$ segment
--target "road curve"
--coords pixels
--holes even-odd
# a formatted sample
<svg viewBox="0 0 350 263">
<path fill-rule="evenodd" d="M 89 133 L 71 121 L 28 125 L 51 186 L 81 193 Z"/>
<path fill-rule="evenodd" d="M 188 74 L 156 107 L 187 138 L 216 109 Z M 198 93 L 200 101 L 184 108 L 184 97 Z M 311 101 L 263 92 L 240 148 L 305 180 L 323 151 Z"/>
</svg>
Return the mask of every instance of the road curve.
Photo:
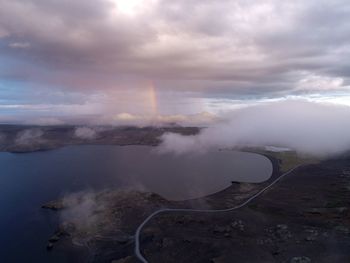
<svg viewBox="0 0 350 263">
<path fill-rule="evenodd" d="M 142 254 L 140 250 L 140 234 L 143 228 L 152 218 L 161 213 L 171 212 L 198 213 L 198 212 L 203 213 L 213 213 L 228 212 L 236 210 L 245 206 L 258 197 L 263 193 L 274 185 L 283 178 L 301 166 L 301 164 L 291 169 L 280 176 L 264 188 L 253 195 L 245 201 L 238 205 L 231 208 L 223 209 L 212 209 L 214 210 L 206 209 L 175 209 L 167 208 L 158 210 L 149 215 L 138 227 L 136 231 L 134 236 L 135 244 L 135 250 L 134 248 L 135 255 L 141 262 L 148 263 L 146 259 Z"/>
</svg>

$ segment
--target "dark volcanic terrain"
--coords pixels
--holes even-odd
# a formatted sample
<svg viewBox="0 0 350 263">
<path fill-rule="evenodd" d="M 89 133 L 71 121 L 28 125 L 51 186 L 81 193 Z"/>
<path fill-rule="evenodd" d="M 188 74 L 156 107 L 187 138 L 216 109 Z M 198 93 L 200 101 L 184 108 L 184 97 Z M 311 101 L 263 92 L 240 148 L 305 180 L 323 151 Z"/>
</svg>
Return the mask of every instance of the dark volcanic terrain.
<svg viewBox="0 0 350 263">
<path fill-rule="evenodd" d="M 196 127 L 183 127 L 179 126 L 161 127 L 120 127 L 102 126 L 91 128 L 87 127 L 65 126 L 38 126 L 16 125 L 0 125 L 0 151 L 21 153 L 48 150 L 70 145 L 80 145 L 84 144 L 97 145 L 156 145 L 160 143 L 160 136 L 165 133 L 169 132 L 187 135 L 193 135 L 198 133 L 200 129 Z M 82 132 L 77 132 L 79 128 L 83 128 Z"/>
<path fill-rule="evenodd" d="M 331 262 L 350 263 L 350 156 L 346 156 L 311 164 L 309 160 L 284 178 L 263 194 L 243 208 L 229 212 L 214 213 L 174 212 L 163 213 L 155 217 L 146 225 L 141 234 L 141 252 L 149 262 L 221 263 L 242 262 L 283 262 L 288 263 Z M 57 252 L 75 255 L 71 262 L 95 262 L 138 262 L 134 256 L 134 235 L 137 228 L 147 216 L 158 209 L 166 208 L 225 209 L 240 204 L 279 177 L 288 167 L 302 163 L 302 159 L 294 158 L 291 153 L 281 154 L 262 152 L 271 159 L 274 169 L 273 174 L 268 181 L 258 184 L 234 183 L 228 188 L 213 195 L 197 199 L 179 202 L 169 201 L 156 194 L 136 191 L 123 191 L 111 189 L 95 193 L 78 193 L 42 206 L 46 209 L 52 209 L 61 219 L 61 223 L 47 242 L 48 253 Z M 192 127 L 145 128 L 125 127 L 105 127 L 91 128 L 85 127 L 77 134 L 77 127 L 69 126 L 25 126 L 4 125 L 0 127 L 0 151 L 27 152 L 52 149 L 69 145 L 95 144 L 130 145 L 156 145 L 160 143 L 160 136 L 168 131 L 188 135 L 197 134 L 200 129 Z"/>
<path fill-rule="evenodd" d="M 234 212 L 213 214 L 179 214 L 160 215 L 144 230 L 142 247 L 144 253 L 150 262 L 289 262 L 350 262 L 350 159 L 328 161 L 315 165 L 310 165 L 299 168 L 246 207 Z"/>
<path fill-rule="evenodd" d="M 350 262 L 350 157 L 344 157 L 315 164 L 302 166 L 284 178 L 261 196 L 247 206 L 235 211 L 212 214 L 200 213 L 164 213 L 153 218 L 142 231 L 141 240 L 141 252 L 151 262 L 209 262 L 213 263 L 230 262 L 283 262 L 290 263 L 325 262 Z M 272 158 L 274 169 L 272 177 L 266 182 L 259 184 L 234 184 L 225 190 L 204 198 L 180 202 L 170 202 L 157 195 L 149 193 L 108 191 L 95 194 L 92 198 L 97 205 L 90 215 L 95 219 L 89 223 L 71 220 L 67 216 L 48 244 L 49 248 L 63 247 L 70 248 L 75 245 L 86 248 L 88 260 L 92 262 L 138 262 L 133 255 L 134 243 L 133 236 L 137 227 L 149 214 L 158 209 L 166 207 L 177 208 L 194 208 L 217 209 L 228 208 L 239 204 L 280 176 L 278 160 Z M 48 208 L 61 209 L 61 214 L 65 215 L 66 211 L 73 211 L 85 200 L 85 196 L 79 196 L 73 206 L 65 200 L 48 204 Z"/>
</svg>

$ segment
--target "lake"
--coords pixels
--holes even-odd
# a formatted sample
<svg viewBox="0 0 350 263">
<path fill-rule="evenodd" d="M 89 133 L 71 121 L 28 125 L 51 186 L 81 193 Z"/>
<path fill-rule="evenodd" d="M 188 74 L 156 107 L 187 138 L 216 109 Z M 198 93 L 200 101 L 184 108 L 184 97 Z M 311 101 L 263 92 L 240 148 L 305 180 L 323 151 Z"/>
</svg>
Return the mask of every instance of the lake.
<svg viewBox="0 0 350 263">
<path fill-rule="evenodd" d="M 46 252 L 47 240 L 53 233 L 58 223 L 58 217 L 52 212 L 40 208 L 43 203 L 56 199 L 73 192 L 85 190 L 101 190 L 107 188 L 135 189 L 155 192 L 170 200 L 180 200 L 199 197 L 214 193 L 228 187 L 232 181 L 253 182 L 259 182 L 267 180 L 272 174 L 272 164 L 266 157 L 252 153 L 228 151 L 213 151 L 196 155 L 187 155 L 159 154 L 155 147 L 141 146 L 71 146 L 51 151 L 22 154 L 0 153 L 0 223 L 1 235 L 0 258 L 2 262 L 17 262 L 21 261 L 36 262 L 73 262 L 74 255 L 54 251 Z"/>
</svg>

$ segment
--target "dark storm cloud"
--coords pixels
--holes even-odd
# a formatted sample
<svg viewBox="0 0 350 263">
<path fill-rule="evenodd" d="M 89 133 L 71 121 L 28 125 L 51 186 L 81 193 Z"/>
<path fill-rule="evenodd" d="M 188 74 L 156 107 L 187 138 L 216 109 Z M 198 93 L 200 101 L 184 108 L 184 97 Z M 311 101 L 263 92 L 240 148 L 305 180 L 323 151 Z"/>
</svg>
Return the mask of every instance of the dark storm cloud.
<svg viewBox="0 0 350 263">
<path fill-rule="evenodd" d="M 182 90 L 199 90 L 207 96 L 217 96 L 228 93 L 243 97 L 246 95 L 271 97 L 300 92 L 299 83 L 311 78 L 314 82 L 311 90 L 323 90 L 328 81 L 332 82 L 332 78 L 341 78 L 342 82 L 329 88 L 340 89 L 347 85 L 350 72 L 347 62 L 350 58 L 350 2 L 345 0 L 327 1 L 303 1 L 283 2 L 275 0 L 257 1 L 166 0 L 158 1 L 79 0 L 75 1 L 31 0 L 27 1 L 13 0 L 0 0 L 0 56 L 11 62 L 1 74 L 0 78 L 21 79 L 48 87 L 53 86 L 68 90 L 73 89 L 103 90 L 112 88 L 123 89 L 125 83 L 132 83 L 137 86 L 139 79 L 152 80 L 159 84 L 158 88 Z M 321 78 L 324 87 L 316 86 Z M 307 85 L 303 85 L 303 90 L 308 90 Z"/>
</svg>

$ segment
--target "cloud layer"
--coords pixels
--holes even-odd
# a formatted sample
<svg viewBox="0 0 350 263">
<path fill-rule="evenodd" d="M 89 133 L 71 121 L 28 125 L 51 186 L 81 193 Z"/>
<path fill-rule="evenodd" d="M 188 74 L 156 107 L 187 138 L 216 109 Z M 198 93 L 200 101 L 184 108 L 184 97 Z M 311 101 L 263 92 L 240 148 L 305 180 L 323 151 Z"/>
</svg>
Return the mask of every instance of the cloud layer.
<svg viewBox="0 0 350 263">
<path fill-rule="evenodd" d="M 272 82 L 283 84 L 293 81 L 293 74 L 310 71 L 333 76 L 339 74 L 347 78 L 347 63 L 340 63 L 349 52 L 349 1 L 295 1 L 291 3 L 270 0 L 257 3 L 253 1 L 151 1 L 147 2 L 132 0 L 131 13 L 125 12 L 125 0 L 63 1 L 47 1 L 31 0 L 26 2 L 15 0 L 1 0 L 2 9 L 0 22 L 3 44 L 1 51 L 13 58 L 17 58 L 47 66 L 58 71 L 58 76 L 64 76 L 67 72 L 63 69 L 73 70 L 85 75 L 85 79 L 80 79 L 81 83 L 74 83 L 74 74 L 71 79 L 60 80 L 75 85 L 94 86 L 94 82 L 85 81 L 91 72 L 106 74 L 99 79 L 93 76 L 95 82 L 101 81 L 107 83 L 110 76 L 113 84 L 115 79 L 112 75 L 133 74 L 159 79 L 163 78 L 221 80 L 231 81 L 246 86 L 251 82 L 259 81 L 266 85 Z M 29 70 L 17 74 L 33 73 Z M 286 75 L 291 75 L 289 81 Z"/>
<path fill-rule="evenodd" d="M 279 97 L 294 94 L 349 92 L 350 28 L 350 3 L 346 0 L 324 1 L 303 1 L 283 2 L 275 0 L 256 1 L 230 0 L 219 1 L 187 0 L 172 1 L 168 0 L 78 0 L 74 1 L 0 0 L 0 105 L 18 107 L 5 110 L 7 114 L 17 113 L 18 108 L 30 107 L 36 114 L 40 114 L 40 107 L 53 107 L 49 114 L 57 116 L 57 108 L 71 107 L 79 109 L 78 115 L 102 114 L 106 112 L 139 114 L 147 111 L 152 114 L 151 106 L 144 103 L 151 82 L 165 105 L 177 100 L 180 105 L 185 99 L 211 98 L 232 99 Z M 185 109 L 191 113 L 203 112 L 203 110 Z M 172 114 L 177 114 L 179 110 L 174 108 Z"/>
<path fill-rule="evenodd" d="M 227 120 L 203 130 L 199 135 L 186 137 L 175 134 L 164 134 L 163 141 L 159 151 L 166 152 L 174 152 L 178 154 L 189 152 L 199 152 L 207 150 L 211 148 L 230 147 L 261 146 L 274 146 L 290 148 L 300 153 L 313 155 L 324 156 L 342 153 L 346 151 L 350 150 L 350 136 L 349 132 L 350 126 L 350 108 L 338 106 L 313 103 L 302 101 L 286 101 L 252 107 L 235 111 L 226 116 Z"/>
</svg>

